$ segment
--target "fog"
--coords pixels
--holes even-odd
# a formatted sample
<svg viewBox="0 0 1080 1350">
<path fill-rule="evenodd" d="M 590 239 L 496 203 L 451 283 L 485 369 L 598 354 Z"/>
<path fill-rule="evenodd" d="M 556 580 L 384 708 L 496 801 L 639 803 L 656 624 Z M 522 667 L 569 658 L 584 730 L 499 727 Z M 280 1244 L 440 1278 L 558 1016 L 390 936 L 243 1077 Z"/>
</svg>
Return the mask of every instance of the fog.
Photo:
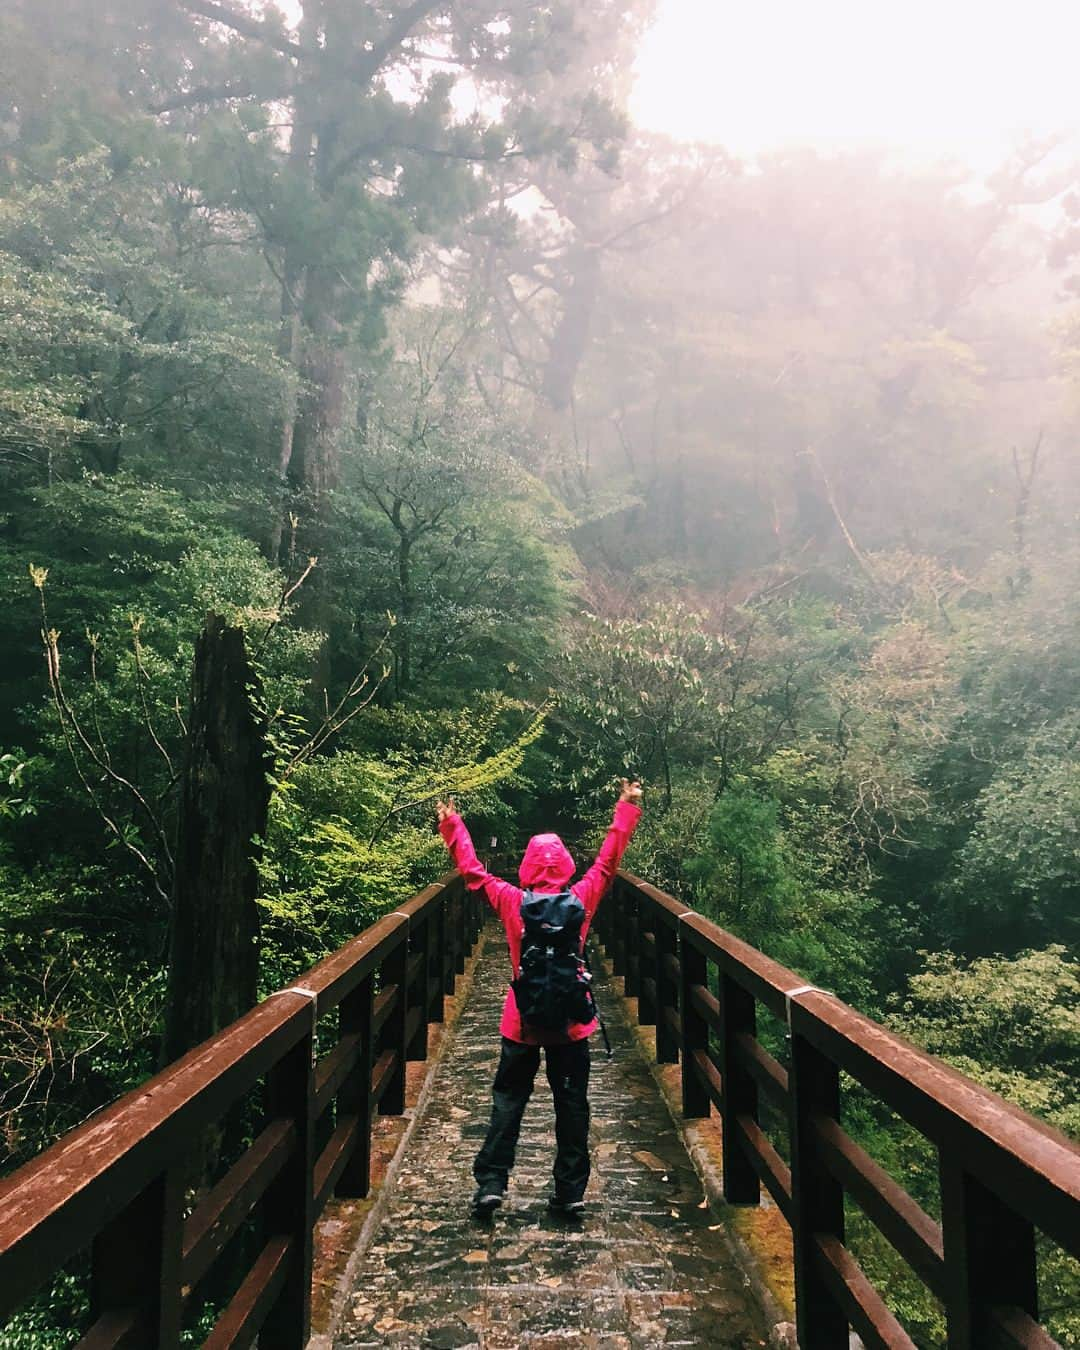
<svg viewBox="0 0 1080 1350">
<path fill-rule="evenodd" d="M 1080 149 L 1071 55 L 1080 36 L 1080 15 L 1059 0 L 1040 0 L 1025 8 L 922 1 L 896 9 L 841 0 L 810 7 L 788 0 L 747 7 L 663 0 L 623 7 L 616 59 L 603 58 L 598 86 L 630 115 L 617 164 L 586 150 L 572 174 L 547 164 L 503 174 L 499 190 L 519 237 L 494 253 L 468 229 L 452 252 L 434 251 L 409 292 L 419 302 L 470 295 L 481 261 L 489 283 L 490 352 L 480 360 L 482 388 L 519 411 L 577 505 L 624 498 L 658 556 L 674 546 L 661 521 L 672 514 L 686 556 L 731 573 L 835 533 L 844 512 L 882 544 L 990 552 L 1012 509 L 1014 448 L 1038 442 L 1047 530 L 1067 529 L 1074 487 L 1071 307 L 1071 195 Z M 445 29 L 418 56 L 383 72 L 393 96 L 413 106 L 430 79 L 453 73 L 456 119 L 498 120 L 507 87 L 455 62 L 452 35 Z M 539 101 L 557 116 L 564 90 L 556 82 Z M 296 0 L 283 8 L 294 24 L 302 9 Z M 588 30 L 596 43 L 609 14 Z"/>
<path fill-rule="evenodd" d="M 661 0 L 653 24 L 639 46 L 630 110 L 638 127 L 686 139 L 714 141 L 745 155 L 797 144 L 837 149 L 884 144 L 901 153 L 930 159 L 953 156 L 984 170 L 992 167 L 1025 135 L 1075 134 L 1080 123 L 1071 55 L 1080 41 L 1080 14 L 1066 0 L 1039 0 L 1023 6 L 974 0 L 916 0 L 902 6 L 839 0 L 807 5 L 794 0 L 769 0 L 750 6 L 700 4 L 693 0 Z"/>
</svg>

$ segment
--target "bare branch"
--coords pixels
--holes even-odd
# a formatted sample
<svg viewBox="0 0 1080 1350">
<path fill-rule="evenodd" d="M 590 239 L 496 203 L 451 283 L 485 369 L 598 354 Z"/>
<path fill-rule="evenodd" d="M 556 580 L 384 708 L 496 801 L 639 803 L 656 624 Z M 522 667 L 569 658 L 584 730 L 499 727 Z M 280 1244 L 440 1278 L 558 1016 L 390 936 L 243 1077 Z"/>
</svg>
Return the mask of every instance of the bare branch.
<svg viewBox="0 0 1080 1350">
<path fill-rule="evenodd" d="M 319 751 L 336 734 L 371 703 L 389 674 L 389 667 L 385 667 L 373 682 L 368 672 L 375 661 L 388 644 L 391 629 L 388 628 L 363 667 L 355 676 L 337 704 L 331 710 L 327 701 L 327 711 L 322 723 L 296 752 L 278 776 L 279 783 L 283 783 L 304 763 Z M 367 697 L 359 699 L 366 689 Z"/>
<path fill-rule="evenodd" d="M 808 446 L 804 453 L 813 460 L 821 476 L 831 510 L 852 554 L 867 577 L 878 587 L 878 579 L 868 561 L 856 542 L 840 512 L 833 489 L 831 481 L 814 448 Z"/>
<path fill-rule="evenodd" d="M 291 584 L 286 583 L 278 602 L 274 614 L 252 656 L 253 661 L 259 658 L 273 632 L 281 623 L 288 601 L 300 589 L 317 565 L 318 557 L 310 556 L 307 565 L 295 582 Z M 294 514 L 290 517 L 293 543 L 295 543 L 295 533 L 299 521 Z"/>
<path fill-rule="evenodd" d="M 144 796 L 132 781 L 114 769 L 107 755 L 102 755 L 89 739 L 66 695 L 60 673 L 60 656 L 57 632 L 49 627 L 42 574 L 40 583 L 34 578 L 39 593 L 42 622 L 41 634 L 50 688 L 63 736 L 74 768 L 83 788 L 99 815 L 121 844 L 136 858 L 149 874 L 160 897 L 167 903 L 169 898 L 159 879 L 158 870 L 144 852 L 135 845 L 104 807 L 85 774 L 75 748 L 77 743 L 101 771 L 104 777 L 126 791 L 146 817 L 157 837 L 161 852 L 171 873 L 174 863 L 163 826 Z"/>
<path fill-rule="evenodd" d="M 164 761 L 171 775 L 175 781 L 176 771 L 167 750 L 156 733 L 146 694 L 146 687 L 149 683 L 149 677 L 142 658 L 142 650 L 139 634 L 142 620 L 133 617 L 131 621 L 133 641 L 133 647 L 136 669 L 136 679 L 145 725 L 152 742 Z"/>
</svg>

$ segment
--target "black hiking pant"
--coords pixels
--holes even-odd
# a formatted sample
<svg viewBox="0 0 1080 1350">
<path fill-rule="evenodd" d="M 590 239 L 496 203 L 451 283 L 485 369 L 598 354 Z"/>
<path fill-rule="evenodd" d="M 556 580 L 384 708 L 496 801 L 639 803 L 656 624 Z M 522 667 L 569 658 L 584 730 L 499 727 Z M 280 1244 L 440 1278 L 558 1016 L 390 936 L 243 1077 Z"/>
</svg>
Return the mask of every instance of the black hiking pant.
<svg viewBox="0 0 1080 1350">
<path fill-rule="evenodd" d="M 590 1112 L 587 1094 L 590 1064 L 588 1038 L 576 1042 L 546 1046 L 546 1074 L 553 1093 L 556 1122 L 556 1156 L 553 1170 L 556 1198 L 565 1202 L 582 1199 L 591 1172 L 588 1139 Z M 493 1087 L 493 1107 L 490 1125 L 483 1145 L 475 1160 L 473 1170 L 479 1190 L 504 1192 L 514 1160 L 522 1120 L 539 1065 L 541 1047 L 519 1043 L 503 1037 L 501 1056 Z"/>
</svg>

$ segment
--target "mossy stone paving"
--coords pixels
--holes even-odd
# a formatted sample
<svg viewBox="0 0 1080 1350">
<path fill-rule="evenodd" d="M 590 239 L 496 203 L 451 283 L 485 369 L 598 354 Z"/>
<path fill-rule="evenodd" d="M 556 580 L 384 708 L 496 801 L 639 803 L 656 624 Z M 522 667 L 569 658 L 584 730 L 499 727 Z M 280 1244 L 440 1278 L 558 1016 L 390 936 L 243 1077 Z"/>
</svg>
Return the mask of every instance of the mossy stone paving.
<svg viewBox="0 0 1080 1350">
<path fill-rule="evenodd" d="M 661 1346 L 745 1350 L 766 1344 L 766 1334 L 743 1275 L 733 1263 L 715 1215 L 702 1206 L 703 1191 L 617 1001 L 598 972 L 599 993 L 616 1056 L 607 1062 L 600 1037 L 594 1037 L 591 1091 L 593 1172 L 584 1222 L 567 1223 L 546 1212 L 553 1157 L 553 1115 L 550 1093 L 542 1067 L 526 1116 L 507 1203 L 489 1225 L 470 1217 L 471 1163 L 485 1131 L 499 1046 L 497 1027 L 509 967 L 500 932 L 491 928 L 479 959 L 473 987 L 390 1195 L 386 1214 L 357 1267 L 335 1342 L 337 1350 L 387 1346 L 496 1350 L 576 1348 L 601 1350 Z"/>
</svg>

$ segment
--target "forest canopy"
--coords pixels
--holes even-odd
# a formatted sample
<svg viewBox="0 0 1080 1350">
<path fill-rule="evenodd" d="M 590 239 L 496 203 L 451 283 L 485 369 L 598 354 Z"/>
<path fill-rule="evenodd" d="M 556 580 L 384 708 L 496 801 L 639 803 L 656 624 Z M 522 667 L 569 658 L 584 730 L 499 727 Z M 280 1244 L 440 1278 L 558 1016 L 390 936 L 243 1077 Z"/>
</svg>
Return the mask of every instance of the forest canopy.
<svg viewBox="0 0 1080 1350">
<path fill-rule="evenodd" d="M 797 148 L 749 157 L 636 129 L 625 114 L 635 50 L 655 11 L 651 0 L 253 3 L 246 0 L 8 0 L 0 6 L 0 1079 L 0 1137 L 10 1169 L 155 1070 L 167 1042 L 170 931 L 183 896 L 183 781 L 193 672 L 209 620 L 243 635 L 253 725 L 266 746 L 252 874 L 250 997 L 280 986 L 445 868 L 431 804 L 453 791 L 478 832 L 512 849 L 536 829 L 557 828 L 582 851 L 597 839 L 619 776 L 641 776 L 649 802 L 631 866 L 793 968 L 1074 1135 L 1080 1130 L 1080 460 L 1080 313 L 1075 305 L 1080 179 L 1053 141 L 1019 143 L 989 175 L 882 151 Z M 1074 1271 L 1051 1264 L 1059 1340 L 1080 1345 Z M 899 1309 L 920 1345 L 941 1344 L 941 1312 L 914 1298 Z M 864 1133 L 901 1166 L 910 1143 L 892 1122 L 866 1117 Z M 26 1322 L 27 1344 L 51 1344 L 47 1308 Z"/>
</svg>

